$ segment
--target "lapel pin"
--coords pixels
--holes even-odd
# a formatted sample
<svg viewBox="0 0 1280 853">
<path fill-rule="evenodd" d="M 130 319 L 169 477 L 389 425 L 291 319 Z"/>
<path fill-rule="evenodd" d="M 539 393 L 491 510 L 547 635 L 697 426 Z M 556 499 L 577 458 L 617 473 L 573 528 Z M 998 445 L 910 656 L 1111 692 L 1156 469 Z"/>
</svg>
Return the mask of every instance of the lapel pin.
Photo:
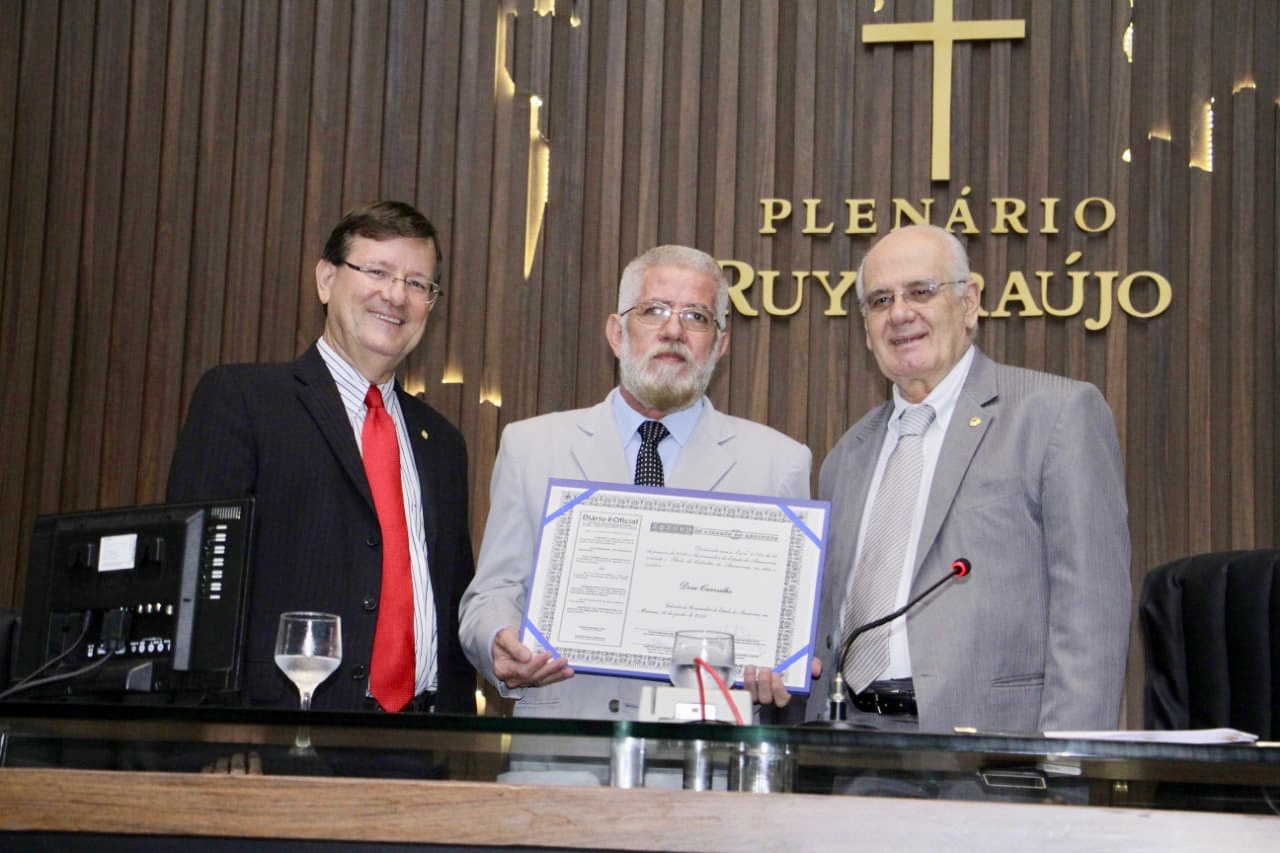
<svg viewBox="0 0 1280 853">
<path fill-rule="evenodd" d="M 429 438 L 428 430 L 422 429 L 420 433 L 421 438 L 425 441 Z"/>
<path fill-rule="evenodd" d="M 969 427 L 978 427 L 982 422 L 982 418 L 975 416 L 971 417 L 968 423 Z"/>
</svg>

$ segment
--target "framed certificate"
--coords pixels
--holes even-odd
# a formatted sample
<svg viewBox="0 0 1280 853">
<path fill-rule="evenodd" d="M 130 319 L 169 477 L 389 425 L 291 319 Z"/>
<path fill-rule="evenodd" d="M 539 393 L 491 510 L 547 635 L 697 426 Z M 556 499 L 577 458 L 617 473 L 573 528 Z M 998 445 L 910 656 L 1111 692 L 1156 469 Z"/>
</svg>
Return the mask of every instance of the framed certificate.
<svg viewBox="0 0 1280 853">
<path fill-rule="evenodd" d="M 780 672 L 789 691 L 804 694 L 809 692 L 829 510 L 828 502 L 641 487 L 554 479 L 549 482 L 524 619 L 522 641 L 536 652 L 545 649 L 567 658 L 576 671 L 667 681 L 674 631 L 692 629 L 727 631 L 735 637 L 735 682 L 740 680 L 743 666 L 751 664 Z"/>
</svg>

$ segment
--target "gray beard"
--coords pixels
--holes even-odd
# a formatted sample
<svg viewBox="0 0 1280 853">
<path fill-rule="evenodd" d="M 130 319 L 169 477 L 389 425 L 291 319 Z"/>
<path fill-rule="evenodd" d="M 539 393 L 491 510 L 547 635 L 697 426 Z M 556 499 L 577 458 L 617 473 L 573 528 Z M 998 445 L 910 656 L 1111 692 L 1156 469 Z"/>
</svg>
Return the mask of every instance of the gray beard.
<svg viewBox="0 0 1280 853">
<path fill-rule="evenodd" d="M 644 357 L 638 358 L 631 355 L 628 341 L 624 335 L 620 365 L 622 386 L 646 408 L 665 413 L 679 411 L 689 407 L 704 394 L 711 381 L 718 359 L 717 353 L 713 350 L 702 365 L 693 362 L 687 347 L 680 345 L 667 345 Z M 651 361 L 653 356 L 672 351 L 680 353 L 691 360 L 683 364 L 675 365 Z"/>
</svg>

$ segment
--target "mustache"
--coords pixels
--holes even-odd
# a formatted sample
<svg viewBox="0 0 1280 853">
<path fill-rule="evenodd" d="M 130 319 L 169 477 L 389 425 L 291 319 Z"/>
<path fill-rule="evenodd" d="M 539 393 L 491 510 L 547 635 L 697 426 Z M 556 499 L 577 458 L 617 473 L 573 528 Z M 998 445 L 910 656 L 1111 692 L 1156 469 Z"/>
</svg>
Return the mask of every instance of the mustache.
<svg viewBox="0 0 1280 853">
<path fill-rule="evenodd" d="M 678 342 L 670 342 L 658 345 L 644 356 L 644 361 L 649 362 L 663 355 L 672 354 L 679 356 L 687 361 L 692 361 L 692 354 L 689 348 L 685 344 Z"/>
</svg>

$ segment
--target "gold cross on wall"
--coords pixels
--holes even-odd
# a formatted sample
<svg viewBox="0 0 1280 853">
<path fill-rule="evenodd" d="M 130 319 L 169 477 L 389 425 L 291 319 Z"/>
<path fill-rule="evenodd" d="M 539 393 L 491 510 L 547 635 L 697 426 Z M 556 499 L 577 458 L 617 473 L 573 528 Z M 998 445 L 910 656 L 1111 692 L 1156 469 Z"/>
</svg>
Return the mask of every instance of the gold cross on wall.
<svg viewBox="0 0 1280 853">
<path fill-rule="evenodd" d="M 868 44 L 914 42 L 931 42 L 934 48 L 933 61 L 931 165 L 931 179 L 948 181 L 950 168 L 950 124 L 953 42 L 963 40 L 1020 39 L 1025 36 L 1025 20 L 1002 20 L 954 21 L 953 0 L 934 0 L 934 15 L 931 21 L 918 23 L 864 24 L 862 32 L 863 42 Z"/>
</svg>

